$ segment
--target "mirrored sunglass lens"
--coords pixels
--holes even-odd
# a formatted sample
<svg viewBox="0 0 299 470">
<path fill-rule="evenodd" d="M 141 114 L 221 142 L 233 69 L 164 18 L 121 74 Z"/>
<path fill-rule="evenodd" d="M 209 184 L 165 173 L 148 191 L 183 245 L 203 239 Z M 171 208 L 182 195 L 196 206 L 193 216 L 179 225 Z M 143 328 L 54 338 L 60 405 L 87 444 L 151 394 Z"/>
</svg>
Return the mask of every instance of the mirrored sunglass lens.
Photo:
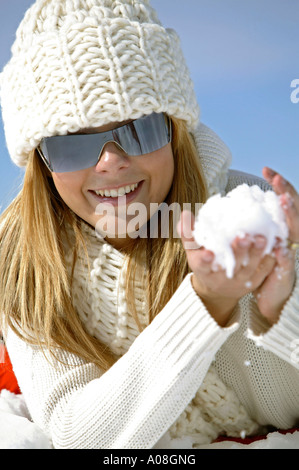
<svg viewBox="0 0 299 470">
<path fill-rule="evenodd" d="M 96 134 L 92 134 L 90 135 L 79 135 L 57 136 L 54 138 L 45 139 L 41 145 L 41 149 L 51 166 L 54 172 L 66 172 L 75 171 L 88 168 L 93 166 L 97 163 L 99 155 L 99 141 Z"/>
<path fill-rule="evenodd" d="M 163 114 L 153 114 L 141 119 L 134 122 L 134 126 L 139 139 L 140 148 L 142 154 L 150 153 L 160 149 L 165 146 L 169 142 L 168 135 L 168 130 L 166 124 L 165 119 Z"/>
<path fill-rule="evenodd" d="M 169 130 L 163 113 L 155 114 L 143 117 L 111 131 L 94 134 L 81 134 L 62 136 L 57 136 L 44 139 L 41 144 L 41 149 L 48 162 L 49 162 L 54 172 L 66 172 L 75 171 L 88 168 L 96 165 L 103 148 L 107 142 L 113 141 L 117 143 L 128 155 L 135 156 L 147 154 L 155 151 L 163 147 L 169 143 Z"/>
<path fill-rule="evenodd" d="M 124 150 L 130 155 L 135 156 L 147 154 L 155 151 L 163 147 L 169 143 L 169 134 L 167 124 L 163 113 L 159 114 L 154 114 L 140 118 L 126 125 L 112 131 L 114 140 L 119 143 Z"/>
</svg>

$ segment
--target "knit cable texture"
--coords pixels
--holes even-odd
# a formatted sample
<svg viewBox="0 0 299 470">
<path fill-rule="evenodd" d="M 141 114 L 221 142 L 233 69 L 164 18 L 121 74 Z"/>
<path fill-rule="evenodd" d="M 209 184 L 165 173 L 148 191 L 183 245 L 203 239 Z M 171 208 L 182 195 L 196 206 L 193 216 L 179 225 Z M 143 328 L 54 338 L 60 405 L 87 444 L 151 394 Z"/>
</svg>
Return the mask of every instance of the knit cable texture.
<svg viewBox="0 0 299 470">
<path fill-rule="evenodd" d="M 18 166 L 26 166 L 28 153 L 38 145 L 43 137 L 78 131 L 82 128 L 96 127 L 112 122 L 120 122 L 156 112 L 163 112 L 186 121 L 190 132 L 195 129 L 199 121 L 199 110 L 194 90 L 177 35 L 173 30 L 164 28 L 147 0 L 38 0 L 27 12 L 18 30 L 15 42 L 12 48 L 12 57 L 0 76 L 0 94 L 4 126 L 7 144 L 12 159 Z"/>
<path fill-rule="evenodd" d="M 73 287 L 75 304 L 86 329 L 122 356 L 105 375 L 96 367 L 67 352 L 60 351 L 61 362 L 52 367 L 38 348 L 31 347 L 15 337 L 11 331 L 7 335 L 6 342 L 18 381 L 33 419 L 48 434 L 57 448 L 179 448 L 188 442 L 191 448 L 210 442 L 220 434 L 233 436 L 261 432 L 261 426 L 270 424 L 279 428 L 289 429 L 297 423 L 299 404 L 299 363 L 292 360 L 292 346 L 299 336 L 298 310 L 299 300 L 299 280 L 276 325 L 269 329 L 259 312 L 252 296 L 248 295 L 241 300 L 226 328 L 220 328 L 211 317 L 192 287 L 189 274 L 170 301 L 148 327 L 140 334 L 125 301 L 124 288 L 125 269 L 123 256 L 115 249 L 97 237 L 94 230 L 84 224 L 84 231 L 88 246 L 91 267 L 90 280 L 86 260 L 82 257 L 77 261 Z M 226 191 L 241 183 L 264 185 L 259 179 L 231 170 L 225 178 L 224 171 L 231 155 L 219 149 L 224 146 L 206 127 L 201 127 L 201 134 L 197 141 L 210 188 L 225 190 L 221 184 L 228 180 Z M 147 307 L 142 287 L 137 278 L 136 295 L 140 319 L 146 324 Z M 219 171 L 213 171 L 213 148 L 215 152 L 215 166 Z M 72 258 L 67 255 L 68 265 Z"/>
<path fill-rule="evenodd" d="M 97 282 L 88 283 L 88 269 L 76 270 L 74 286 L 76 308 L 86 327 L 123 356 L 104 376 L 93 364 L 88 364 L 71 354 L 61 351 L 59 357 L 62 363 L 49 364 L 41 351 L 24 344 L 9 331 L 7 345 L 20 386 L 33 419 L 50 436 L 56 448 L 128 448 L 175 447 L 186 444 L 186 439 L 193 448 L 211 442 L 221 434 L 232 436 L 262 432 L 262 425 L 270 424 L 285 429 L 292 427 L 298 417 L 299 364 L 291 364 L 291 342 L 298 337 L 299 327 L 294 315 L 294 305 L 299 303 L 299 281 L 282 314 L 281 322 L 271 328 L 268 332 L 250 296 L 243 299 L 227 327 L 223 329 L 216 325 L 191 287 L 190 276 L 186 278 L 168 304 L 141 334 L 131 325 L 130 313 L 123 301 L 123 289 L 119 288 L 124 260 L 117 250 L 104 248 L 106 243 L 98 240 L 92 229 L 86 229 L 86 236 L 90 243 L 91 278 L 95 275 Z M 245 337 L 252 316 L 256 337 L 251 340 Z M 105 263 L 105 269 L 98 271 L 99 259 Z M 100 302 L 102 288 L 108 300 Z M 281 340 L 286 336 L 287 329 L 288 342 L 281 344 Z M 287 361 L 280 359 L 281 349 Z M 82 268 L 85 262 L 82 257 L 79 262 Z"/>
<path fill-rule="evenodd" d="M 112 350 L 117 354 L 121 356 L 127 352 L 139 334 L 136 324 L 128 309 L 125 297 L 125 278 L 126 268 L 123 257 L 119 252 L 106 244 L 101 247 L 95 241 L 94 235 L 86 226 L 86 235 L 88 239 L 94 239 L 90 244 L 89 256 L 92 261 L 91 280 L 87 283 L 89 294 L 82 295 L 82 286 L 86 285 L 85 281 L 87 269 L 86 263 L 82 258 L 80 262 L 81 268 L 77 273 L 74 286 L 75 303 L 82 319 L 88 331 L 99 339 L 105 344 L 109 344 Z M 168 439 L 172 442 L 184 441 L 188 437 L 192 436 L 192 443 L 193 447 L 211 442 L 221 433 L 233 436 L 240 436 L 240 429 L 248 435 L 256 433 L 260 428 L 256 422 L 251 419 L 234 392 L 221 380 L 212 365 L 204 378 L 203 383 L 184 411 L 169 430 Z M 135 296 L 137 309 L 142 327 L 147 325 L 147 306 L 142 284 L 137 278 L 135 286 Z M 213 349 L 207 349 L 204 354 L 212 360 L 214 355 Z"/>
</svg>

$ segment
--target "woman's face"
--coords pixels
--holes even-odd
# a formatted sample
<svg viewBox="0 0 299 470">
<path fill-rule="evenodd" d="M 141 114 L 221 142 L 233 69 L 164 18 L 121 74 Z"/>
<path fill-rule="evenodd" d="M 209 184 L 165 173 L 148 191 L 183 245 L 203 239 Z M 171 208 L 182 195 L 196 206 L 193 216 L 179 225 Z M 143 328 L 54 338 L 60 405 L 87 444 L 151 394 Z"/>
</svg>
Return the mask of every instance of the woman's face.
<svg viewBox="0 0 299 470">
<path fill-rule="evenodd" d="M 129 239 L 134 237 L 133 233 L 146 223 L 153 214 L 158 205 L 164 201 L 172 185 L 174 170 L 174 163 L 171 143 L 157 151 L 142 156 L 129 156 L 116 145 L 110 142 L 104 148 L 100 159 L 94 167 L 77 171 L 64 173 L 52 173 L 54 183 L 61 197 L 74 213 L 94 227 L 117 248 L 124 247 Z M 96 129 L 97 132 L 103 132 L 118 127 L 119 122 Z M 95 133 L 94 128 L 89 131 Z"/>
</svg>

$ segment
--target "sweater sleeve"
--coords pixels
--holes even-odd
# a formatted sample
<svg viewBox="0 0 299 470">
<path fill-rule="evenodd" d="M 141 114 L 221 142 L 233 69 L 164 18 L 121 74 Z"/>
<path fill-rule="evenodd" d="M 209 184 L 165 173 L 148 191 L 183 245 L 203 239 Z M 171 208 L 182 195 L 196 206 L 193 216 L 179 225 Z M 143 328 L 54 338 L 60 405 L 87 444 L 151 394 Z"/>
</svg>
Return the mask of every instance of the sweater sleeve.
<svg viewBox="0 0 299 470">
<path fill-rule="evenodd" d="M 250 324 L 246 334 L 248 338 L 254 341 L 255 345 L 273 353 L 299 370 L 299 250 L 297 250 L 296 257 L 296 265 L 297 279 L 291 296 L 285 305 L 282 311 L 278 322 L 270 328 L 268 323 L 261 315 L 257 307 L 251 309 L 251 316 L 249 322 Z M 246 173 L 235 170 L 229 170 L 229 177 L 226 192 L 230 191 L 239 185 L 245 183 L 250 186 L 257 184 L 264 190 L 272 190 L 271 186 L 263 179 Z"/>
<path fill-rule="evenodd" d="M 201 384 L 217 351 L 227 339 L 238 327 L 237 321 L 222 329 L 212 318 L 193 289 L 189 274 L 165 307 L 147 328 L 139 335 L 130 348 L 107 372 L 103 373 L 94 365 L 64 351 L 59 352 L 59 361 L 53 363 L 53 359 L 47 360 L 43 352 L 36 347 L 26 344 L 10 330 L 7 334 L 6 343 L 17 378 L 33 420 L 50 436 L 55 448 L 152 448 L 159 439 L 169 428 L 183 411 L 194 396 Z"/>
<path fill-rule="evenodd" d="M 280 315 L 279 321 L 270 328 L 258 311 L 251 317 L 251 324 L 246 335 L 255 342 L 257 346 L 261 346 L 266 350 L 270 351 L 293 366 L 299 369 L 299 252 L 297 249 L 296 260 L 296 271 L 297 275 L 295 284 L 292 293 L 290 297 L 284 306 Z"/>
</svg>

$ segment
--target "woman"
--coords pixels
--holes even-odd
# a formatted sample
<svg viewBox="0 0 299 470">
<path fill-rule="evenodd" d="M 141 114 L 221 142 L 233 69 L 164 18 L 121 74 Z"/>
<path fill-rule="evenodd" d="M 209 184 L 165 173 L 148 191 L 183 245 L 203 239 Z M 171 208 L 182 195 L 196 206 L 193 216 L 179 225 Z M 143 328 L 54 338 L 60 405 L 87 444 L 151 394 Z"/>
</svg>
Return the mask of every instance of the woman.
<svg viewBox="0 0 299 470">
<path fill-rule="evenodd" d="M 1 98 L 7 143 L 13 162 L 26 168 L 23 190 L 3 215 L 1 230 L 1 274 L 0 292 L 3 329 L 7 347 L 19 385 L 33 419 L 50 436 L 55 448 L 147 448 L 186 445 L 197 447 L 222 435 L 258 434 L 267 431 L 267 426 L 288 429 L 298 422 L 299 365 L 292 358 L 294 341 L 299 337 L 298 304 L 299 293 L 295 270 L 295 250 L 299 235 L 299 198 L 294 189 L 279 175 L 265 167 L 264 174 L 267 181 L 229 170 L 230 153 L 217 136 L 199 121 L 196 99 L 176 34 L 163 28 L 147 0 L 38 0 L 29 10 L 19 28 L 11 59 L 1 75 Z M 171 211 L 158 222 L 158 231 L 152 236 L 152 223 L 160 204 L 195 207 L 213 194 L 227 191 L 243 182 L 267 188 L 270 183 L 281 196 L 290 231 L 290 250 L 275 249 L 274 256 L 262 257 L 265 240 L 261 237 L 233 241 L 236 266 L 234 279 L 227 279 L 224 272 L 212 270 L 213 253 L 193 245 L 192 230 L 194 215 L 183 211 L 177 228 L 182 238 L 175 235 L 176 219 Z M 284 270 L 283 280 L 278 280 L 276 267 Z M 170 236 L 162 236 L 166 220 Z M 243 267 L 244 256 L 249 256 L 250 262 Z"/>
</svg>

